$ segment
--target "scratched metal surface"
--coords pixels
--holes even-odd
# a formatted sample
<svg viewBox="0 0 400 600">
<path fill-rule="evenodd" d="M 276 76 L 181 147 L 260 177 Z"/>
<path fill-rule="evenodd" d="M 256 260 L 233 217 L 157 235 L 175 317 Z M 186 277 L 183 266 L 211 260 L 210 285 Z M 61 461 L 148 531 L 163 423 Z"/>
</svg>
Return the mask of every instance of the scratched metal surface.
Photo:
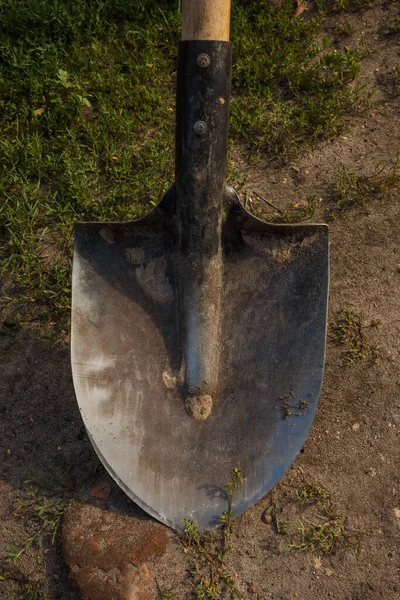
<svg viewBox="0 0 400 600">
<path fill-rule="evenodd" d="M 214 527 L 227 504 L 224 488 L 235 466 L 244 470 L 245 482 L 238 492 L 234 512 L 237 516 L 266 494 L 288 469 L 304 443 L 312 423 L 321 386 L 324 362 L 328 281 L 328 227 L 321 225 L 266 225 L 248 214 L 236 203 L 230 208 L 223 231 L 223 282 L 218 381 L 212 413 L 208 419 L 198 422 L 189 417 L 184 408 L 182 346 L 179 325 L 178 277 L 180 272 L 173 213 L 164 200 L 150 216 L 136 222 L 121 224 L 82 224 L 76 228 L 73 270 L 72 327 L 72 369 L 78 404 L 90 438 L 103 464 L 125 492 L 146 511 L 171 527 L 181 529 L 184 518 L 192 518 L 203 528 Z"/>
</svg>

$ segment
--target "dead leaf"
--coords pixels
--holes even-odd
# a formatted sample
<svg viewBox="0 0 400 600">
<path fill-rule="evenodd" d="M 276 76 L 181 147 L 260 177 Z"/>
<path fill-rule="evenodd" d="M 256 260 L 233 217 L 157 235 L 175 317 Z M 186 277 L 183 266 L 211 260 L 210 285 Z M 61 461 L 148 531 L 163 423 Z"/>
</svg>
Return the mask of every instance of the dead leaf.
<svg viewBox="0 0 400 600">
<path fill-rule="evenodd" d="M 304 12 L 308 10 L 308 7 L 301 2 L 301 0 L 296 0 L 295 5 L 295 9 L 294 16 L 299 16 Z"/>
<path fill-rule="evenodd" d="M 398 522 L 400 526 L 400 508 L 396 507 L 395 509 L 394 507 L 394 512 L 395 516 L 398 521 Z"/>
<path fill-rule="evenodd" d="M 314 568 L 316 569 L 320 569 L 322 565 L 322 561 L 320 557 L 316 557 L 315 559 L 314 557 Z"/>
<path fill-rule="evenodd" d="M 141 566 L 141 570 L 145 578 L 146 577 L 147 579 L 151 579 L 151 574 L 148 567 L 146 563 L 143 563 Z"/>
<path fill-rule="evenodd" d="M 92 486 L 89 493 L 91 497 L 94 497 L 100 500 L 107 501 L 111 493 L 112 489 L 110 484 L 108 482 L 104 482 L 99 484 Z"/>
</svg>

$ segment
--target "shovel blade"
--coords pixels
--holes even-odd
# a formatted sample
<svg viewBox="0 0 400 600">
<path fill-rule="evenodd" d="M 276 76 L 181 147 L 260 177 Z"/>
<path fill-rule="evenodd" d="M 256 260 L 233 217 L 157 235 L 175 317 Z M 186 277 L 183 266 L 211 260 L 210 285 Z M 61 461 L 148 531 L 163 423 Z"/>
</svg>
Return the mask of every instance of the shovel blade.
<svg viewBox="0 0 400 600">
<path fill-rule="evenodd" d="M 103 464 L 126 494 L 151 515 L 175 529 L 182 529 L 184 519 L 193 519 L 202 528 L 214 528 L 227 505 L 226 485 L 234 468 L 241 468 L 245 479 L 236 496 L 232 516 L 237 516 L 263 497 L 284 474 L 302 447 L 312 423 L 321 386 L 324 367 L 328 284 L 328 233 L 325 225 L 268 225 L 251 216 L 236 201 L 228 210 L 223 231 L 223 281 L 218 383 L 211 414 L 205 421 L 195 421 L 186 413 L 182 388 L 183 351 L 179 326 L 179 257 L 174 226 L 173 192 L 169 193 L 150 216 L 136 222 L 117 224 L 81 224 L 76 227 L 73 272 L 72 347 L 72 367 L 77 399 L 88 434 Z"/>
</svg>

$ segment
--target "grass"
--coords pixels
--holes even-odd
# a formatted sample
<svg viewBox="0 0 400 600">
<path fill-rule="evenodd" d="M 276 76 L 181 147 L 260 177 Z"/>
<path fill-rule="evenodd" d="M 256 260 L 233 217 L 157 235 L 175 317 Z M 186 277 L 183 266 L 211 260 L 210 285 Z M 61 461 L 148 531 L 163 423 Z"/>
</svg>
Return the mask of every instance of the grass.
<svg viewBox="0 0 400 600">
<path fill-rule="evenodd" d="M 375 198 L 382 199 L 392 190 L 400 187 L 400 152 L 390 164 L 381 162 L 377 163 L 373 173 L 369 176 L 365 176 L 359 175 L 350 169 L 344 167 L 339 171 L 338 176 L 333 188 L 332 201 L 333 206 L 330 216 L 333 218 L 353 207 L 361 205 Z"/>
<path fill-rule="evenodd" d="M 328 332 L 329 338 L 334 344 L 344 347 L 343 360 L 344 364 L 349 365 L 364 359 L 368 359 L 374 363 L 378 362 L 379 350 L 379 346 L 371 346 L 365 334 L 366 327 L 376 327 L 380 323 L 374 322 L 368 326 L 362 325 L 362 316 L 344 307 L 338 314 L 335 319 L 330 322 Z"/>
<path fill-rule="evenodd" d="M 393 68 L 393 73 L 392 77 L 394 85 L 394 95 L 399 97 L 400 93 L 400 66 L 397 66 Z"/>
<path fill-rule="evenodd" d="M 399 34 L 400 32 L 400 16 L 393 16 L 390 20 L 388 25 L 387 28 L 387 33 L 391 35 Z"/>
<path fill-rule="evenodd" d="M 323 43 L 317 44 L 316 37 L 321 31 L 322 20 L 317 18 L 311 20 L 293 19 L 292 3 L 284 2 L 285 11 L 277 11 L 267 0 L 261 2 L 238 3 L 234 21 L 234 34 L 236 57 L 233 75 L 233 95 L 231 111 L 231 129 L 234 138 L 246 141 L 256 158 L 274 155 L 286 157 L 301 143 L 309 144 L 317 140 L 333 136 L 343 129 L 346 115 L 362 102 L 362 91 L 356 86 L 351 90 L 347 85 L 359 73 L 361 56 L 359 50 L 346 47 L 344 51 L 328 50 Z"/>
<path fill-rule="evenodd" d="M 24 540 L 20 545 L 10 548 L 7 554 L 5 563 L 0 572 L 0 580 L 7 582 L 10 586 L 29 600 L 46 600 L 48 596 L 44 588 L 44 583 L 42 579 L 38 579 L 36 573 L 45 570 L 44 563 L 49 547 L 55 544 L 66 502 L 60 499 L 41 496 L 36 489 L 31 489 L 27 496 L 18 500 L 14 513 L 16 517 L 23 520 L 26 525 Z M 34 565 L 32 569 L 32 560 Z"/>
<path fill-rule="evenodd" d="M 28 500 L 19 500 L 14 515 L 24 520 L 28 518 L 34 523 L 34 532 L 27 535 L 23 545 L 10 549 L 7 555 L 7 561 L 18 566 L 21 558 L 32 547 L 42 548 L 47 539 L 52 546 L 55 542 L 59 527 L 64 510 L 65 502 L 61 500 L 54 500 L 39 496 L 35 490 L 30 492 Z"/>
<path fill-rule="evenodd" d="M 170 13 L 167 19 L 160 6 L 151 8 L 151 2 L 127 3 L 78 1 L 79 6 L 56 0 L 44 3 L 36 0 L 20 9 L 20 3 L 11 1 L 2 4 L 0 90 L 3 136 L 0 146 L 0 164 L 2 168 L 0 191 L 5 200 L 0 211 L 0 227 L 2 234 L 2 273 L 12 273 L 27 293 L 21 296 L 26 303 L 43 302 L 43 312 L 62 317 L 68 314 L 70 289 L 72 223 L 77 220 L 132 219 L 144 213 L 158 198 L 172 178 L 172 161 L 168 151 L 172 146 L 172 83 L 177 31 L 177 13 Z M 144 85 L 149 78 L 154 85 Z"/>
<path fill-rule="evenodd" d="M 20 322 L 34 322 L 52 329 L 67 331 L 70 306 L 70 283 L 73 222 L 81 220 L 128 220 L 147 213 L 173 181 L 173 139 L 177 46 L 180 24 L 178 0 L 139 0 L 134 3 L 123 0 L 78 0 L 73 4 L 64 0 L 33 0 L 22 4 L 16 0 L 5 0 L 0 6 L 0 117 L 2 133 L 0 144 L 0 271 L 6 296 L 0 299 L 0 309 L 8 316 L 17 310 Z M 235 1 L 231 33 L 234 44 L 233 95 L 231 110 L 231 144 L 244 149 L 253 160 L 268 157 L 286 158 L 303 146 L 342 132 L 351 115 L 365 105 L 364 93 L 357 85 L 349 86 L 360 70 L 361 56 L 359 49 L 347 47 L 341 52 L 317 42 L 324 20 L 324 3 L 320 2 L 320 14 L 310 19 L 294 18 L 291 0 L 284 0 L 280 11 L 267 0 Z"/>
<path fill-rule="evenodd" d="M 27 600 L 46 600 L 49 598 L 43 588 L 43 583 L 30 580 L 29 577 L 25 577 L 21 572 L 16 574 L 4 576 L 0 575 L 0 581 L 7 581 L 9 584 L 9 590 L 21 594 L 17 597 Z"/>
<path fill-rule="evenodd" d="M 157 579 L 155 581 L 159 600 L 172 600 L 176 598 L 177 598 L 177 594 L 173 591 L 174 587 L 167 589 L 163 589 Z"/>
</svg>

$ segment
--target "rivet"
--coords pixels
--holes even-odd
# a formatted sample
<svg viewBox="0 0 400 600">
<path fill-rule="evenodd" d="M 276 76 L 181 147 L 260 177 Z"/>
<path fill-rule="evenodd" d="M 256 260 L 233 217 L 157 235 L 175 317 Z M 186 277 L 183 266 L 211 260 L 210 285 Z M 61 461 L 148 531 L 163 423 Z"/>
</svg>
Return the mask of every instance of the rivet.
<svg viewBox="0 0 400 600">
<path fill-rule="evenodd" d="M 199 67 L 204 68 L 208 67 L 210 65 L 211 61 L 211 60 L 208 54 L 203 53 L 197 56 L 197 63 Z"/>
<path fill-rule="evenodd" d="M 203 121 L 197 121 L 194 125 L 194 131 L 197 135 L 201 135 L 205 134 L 207 130 L 207 126 L 205 122 Z"/>
</svg>

